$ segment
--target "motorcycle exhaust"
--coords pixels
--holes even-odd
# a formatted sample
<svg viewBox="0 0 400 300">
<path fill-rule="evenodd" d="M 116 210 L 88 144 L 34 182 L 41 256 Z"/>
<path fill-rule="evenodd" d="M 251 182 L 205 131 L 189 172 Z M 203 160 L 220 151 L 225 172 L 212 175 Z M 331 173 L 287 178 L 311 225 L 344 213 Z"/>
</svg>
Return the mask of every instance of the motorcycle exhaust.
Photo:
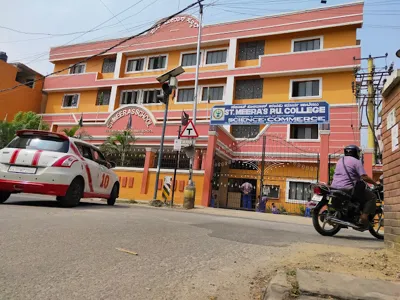
<svg viewBox="0 0 400 300">
<path fill-rule="evenodd" d="M 352 223 L 348 222 L 332 217 L 327 217 L 327 221 L 333 222 L 337 224 L 353 228 L 354 229 L 358 229 L 360 228 L 356 225 Z"/>
</svg>

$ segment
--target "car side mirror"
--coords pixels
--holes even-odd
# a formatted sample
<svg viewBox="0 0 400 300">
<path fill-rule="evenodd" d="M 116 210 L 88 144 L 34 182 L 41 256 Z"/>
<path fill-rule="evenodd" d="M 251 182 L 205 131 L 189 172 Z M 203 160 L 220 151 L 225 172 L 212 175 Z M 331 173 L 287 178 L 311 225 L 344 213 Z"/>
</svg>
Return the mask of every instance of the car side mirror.
<svg viewBox="0 0 400 300">
<path fill-rule="evenodd" d="M 111 161 L 108 162 L 109 168 L 110 169 L 112 169 L 116 167 L 116 163 Z"/>
</svg>

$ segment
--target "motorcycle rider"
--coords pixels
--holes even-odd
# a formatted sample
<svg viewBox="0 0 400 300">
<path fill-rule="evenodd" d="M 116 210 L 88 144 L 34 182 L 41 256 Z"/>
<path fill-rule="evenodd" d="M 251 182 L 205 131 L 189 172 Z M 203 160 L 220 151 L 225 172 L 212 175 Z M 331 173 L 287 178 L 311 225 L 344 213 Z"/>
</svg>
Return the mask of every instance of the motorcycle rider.
<svg viewBox="0 0 400 300">
<path fill-rule="evenodd" d="M 344 148 L 344 157 L 338 161 L 331 186 L 334 189 L 342 190 L 349 194 L 352 194 L 354 199 L 361 203 L 362 211 L 360 218 L 360 222 L 363 228 L 367 229 L 369 225 L 369 215 L 375 214 L 376 208 L 376 202 L 377 198 L 375 194 L 366 188 L 365 182 L 374 185 L 379 185 L 374 180 L 367 175 L 362 163 L 360 160 L 360 148 L 354 145 L 350 145 Z"/>
</svg>

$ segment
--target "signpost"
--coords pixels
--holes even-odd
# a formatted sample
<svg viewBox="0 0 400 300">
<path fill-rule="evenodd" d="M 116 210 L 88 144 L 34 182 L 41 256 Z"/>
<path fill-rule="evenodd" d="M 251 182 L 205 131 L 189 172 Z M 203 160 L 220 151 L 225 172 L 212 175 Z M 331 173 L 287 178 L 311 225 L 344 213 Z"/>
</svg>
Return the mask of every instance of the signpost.
<svg viewBox="0 0 400 300">
<path fill-rule="evenodd" d="M 196 138 L 199 136 L 194 124 L 193 124 L 192 120 L 189 120 L 188 124 L 186 125 L 180 134 L 180 137 L 183 138 Z"/>
<path fill-rule="evenodd" d="M 210 125 L 249 125 L 272 124 L 328 124 L 330 118 L 329 105 L 327 102 L 322 101 L 318 102 L 296 102 L 280 103 L 258 104 L 228 105 L 217 105 L 212 108 Z"/>
</svg>

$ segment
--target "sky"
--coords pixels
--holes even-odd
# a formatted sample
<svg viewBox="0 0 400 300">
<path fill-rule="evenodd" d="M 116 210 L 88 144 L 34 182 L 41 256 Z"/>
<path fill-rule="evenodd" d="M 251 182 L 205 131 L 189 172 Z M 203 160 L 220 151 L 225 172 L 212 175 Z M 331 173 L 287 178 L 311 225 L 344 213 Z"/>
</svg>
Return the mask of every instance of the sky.
<svg viewBox="0 0 400 300">
<path fill-rule="evenodd" d="M 0 51 L 6 52 L 10 62 L 19 61 L 44 74 L 52 73 L 53 65 L 47 61 L 50 47 L 127 36 L 149 27 L 161 18 L 174 13 L 190 4 L 193 0 L 75 0 L 64 1 L 44 0 L 35 1 L 21 0 L 11 1 L 0 0 L 0 4 L 7 2 L 0 10 Z M 365 0 L 363 29 L 359 30 L 358 37 L 361 41 L 363 56 L 371 55 L 376 56 L 389 54 L 387 63 L 394 61 L 400 67 L 400 59 L 395 57 L 395 53 L 400 47 L 400 0 Z M 326 5 L 321 4 L 320 0 L 205 0 L 204 24 L 210 24 L 274 14 L 291 11 L 339 4 L 353 1 L 328 0 Z M 198 7 L 188 12 L 198 16 Z M 376 62 L 383 65 L 386 63 L 384 59 Z M 116 17 L 114 16 L 125 10 L 127 10 Z M 16 32 L 9 29 L 20 31 L 25 33 Z M 94 28 L 94 31 L 84 34 Z"/>
<path fill-rule="evenodd" d="M 9 62 L 22 62 L 39 72 L 46 75 L 53 71 L 53 66 L 48 60 L 50 47 L 129 36 L 134 34 L 151 26 L 160 19 L 176 12 L 190 4 L 193 0 L 72 0 L 65 1 L 45 0 L 33 1 L 29 0 L 0 0 L 0 51 L 6 52 L 9 58 Z M 395 56 L 395 52 L 400 48 L 400 0 L 365 0 L 363 28 L 358 31 L 358 37 L 361 41 L 362 57 L 384 55 L 388 52 L 388 58 L 376 61 L 377 67 L 394 62 L 396 66 L 400 68 L 400 59 Z M 318 0 L 205 0 L 204 24 L 210 24 L 275 14 L 279 13 L 351 2 L 347 0 L 327 0 L 327 4 L 322 4 Z M 186 12 L 198 17 L 198 7 Z"/>
</svg>

